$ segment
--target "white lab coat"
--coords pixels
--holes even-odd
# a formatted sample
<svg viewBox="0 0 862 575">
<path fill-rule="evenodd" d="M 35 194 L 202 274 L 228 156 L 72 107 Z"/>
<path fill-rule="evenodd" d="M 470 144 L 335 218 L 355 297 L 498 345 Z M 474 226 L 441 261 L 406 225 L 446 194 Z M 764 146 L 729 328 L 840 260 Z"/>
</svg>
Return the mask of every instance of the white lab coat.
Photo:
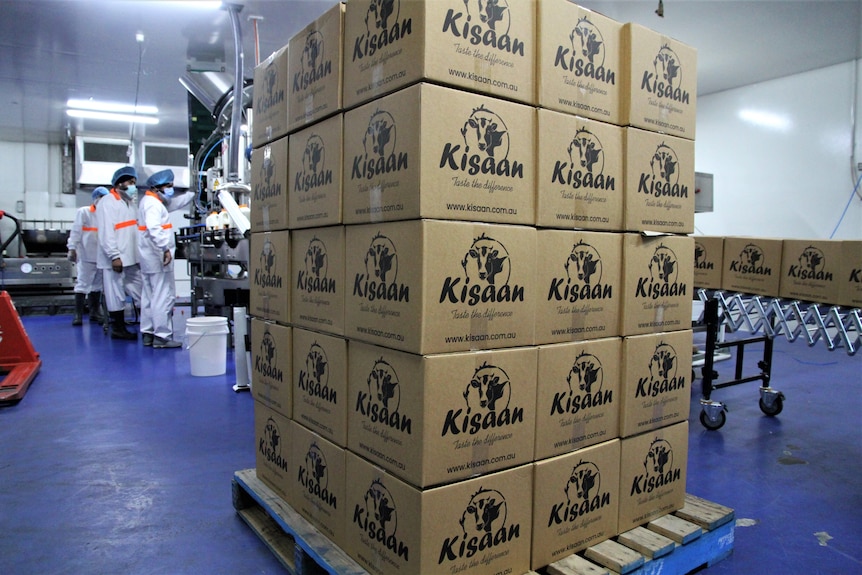
<svg viewBox="0 0 862 575">
<path fill-rule="evenodd" d="M 175 300 L 175 288 L 174 271 L 175 235 L 169 216 L 169 211 L 158 194 L 148 190 L 140 200 L 138 210 L 138 253 L 143 285 L 141 312 L 141 332 L 149 334 L 165 339 L 171 339 L 173 334 L 171 316 Z M 171 212 L 189 205 L 195 195 L 187 193 L 168 199 Z M 164 252 L 169 250 L 173 260 L 167 265 L 163 264 Z"/>
<path fill-rule="evenodd" d="M 96 219 L 96 207 L 95 203 L 89 206 L 84 206 L 78 209 L 67 241 L 67 249 L 76 251 L 76 280 L 74 292 L 86 294 L 92 291 L 101 292 L 103 283 L 102 272 L 97 267 L 97 260 L 99 248 L 98 243 Z"/>
<path fill-rule="evenodd" d="M 140 307 L 142 287 L 140 268 L 138 264 L 137 241 L 138 232 L 136 206 L 127 195 L 111 189 L 110 193 L 98 201 L 96 212 L 96 220 L 98 229 L 99 251 L 97 262 L 98 268 L 103 270 L 103 284 L 106 306 L 109 312 L 123 311 L 125 307 L 126 294 L 131 296 L 135 305 Z M 112 261 L 117 258 L 122 261 L 123 270 L 120 274 L 112 270 Z"/>
<path fill-rule="evenodd" d="M 129 267 L 138 263 L 137 244 L 137 219 L 136 206 L 128 197 L 112 188 L 110 193 L 102 198 L 97 204 L 96 215 L 97 226 L 99 230 L 98 237 L 100 249 L 97 261 L 100 269 L 111 269 L 112 259 L 121 258 L 124 267 Z"/>
<path fill-rule="evenodd" d="M 96 263 L 99 248 L 98 243 L 96 216 L 96 204 L 88 205 L 78 209 L 67 241 L 67 250 L 76 250 L 77 260 Z"/>
</svg>

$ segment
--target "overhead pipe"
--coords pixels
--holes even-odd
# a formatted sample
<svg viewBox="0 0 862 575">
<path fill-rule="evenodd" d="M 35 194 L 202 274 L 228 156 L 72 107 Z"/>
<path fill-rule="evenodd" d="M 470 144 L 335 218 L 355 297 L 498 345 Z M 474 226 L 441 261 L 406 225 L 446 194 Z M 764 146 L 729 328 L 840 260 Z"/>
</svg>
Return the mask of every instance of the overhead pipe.
<svg viewBox="0 0 862 575">
<path fill-rule="evenodd" d="M 234 42 L 235 68 L 233 94 L 232 116 L 229 137 L 228 164 L 227 183 L 233 183 L 239 182 L 239 172 L 240 132 L 242 120 L 243 84 L 244 56 L 239 14 L 243 7 L 242 5 L 224 2 L 223 7 L 228 10 L 230 17 L 233 32 Z"/>
</svg>

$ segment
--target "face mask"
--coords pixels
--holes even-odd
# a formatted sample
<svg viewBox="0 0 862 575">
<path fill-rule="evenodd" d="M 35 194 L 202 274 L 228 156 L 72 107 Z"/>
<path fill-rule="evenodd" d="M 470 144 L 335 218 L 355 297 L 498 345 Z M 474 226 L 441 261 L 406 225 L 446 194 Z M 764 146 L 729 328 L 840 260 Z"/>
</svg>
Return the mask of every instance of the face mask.
<svg viewBox="0 0 862 575">
<path fill-rule="evenodd" d="M 137 195 L 137 189 L 136 185 L 130 185 L 125 191 L 127 195 L 131 197 L 133 200 L 136 199 Z"/>
<path fill-rule="evenodd" d="M 174 193 L 174 188 L 172 187 L 168 187 L 170 188 L 164 188 L 163 193 L 166 198 L 170 198 L 173 197 Z"/>
</svg>

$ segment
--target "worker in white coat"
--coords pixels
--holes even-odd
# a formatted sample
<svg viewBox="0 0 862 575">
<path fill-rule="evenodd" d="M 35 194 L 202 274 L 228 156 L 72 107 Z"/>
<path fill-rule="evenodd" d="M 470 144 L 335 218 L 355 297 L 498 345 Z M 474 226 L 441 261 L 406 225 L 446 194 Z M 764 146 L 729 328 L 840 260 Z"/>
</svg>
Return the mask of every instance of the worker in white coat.
<svg viewBox="0 0 862 575">
<path fill-rule="evenodd" d="M 127 294 L 131 297 L 135 306 L 140 307 L 142 284 L 137 249 L 137 205 L 136 170 L 131 166 L 124 166 L 116 171 L 112 177 L 112 190 L 100 200 L 96 210 L 99 245 L 97 264 L 103 273 L 103 286 L 105 301 L 112 324 L 111 337 L 115 339 L 136 340 L 137 334 L 128 330 L 125 321 L 125 305 Z"/>
<path fill-rule="evenodd" d="M 75 309 L 72 326 L 82 326 L 85 301 L 89 308 L 89 319 L 91 323 L 99 323 L 103 321 L 103 317 L 101 313 L 101 300 L 103 280 L 102 273 L 97 266 L 97 259 L 99 248 L 98 243 L 96 217 L 96 205 L 101 197 L 109 193 L 107 188 L 99 186 L 93 191 L 91 205 L 83 206 L 77 210 L 76 215 L 67 240 L 68 260 L 76 264 L 77 272 L 74 290 L 75 296 Z"/>
<path fill-rule="evenodd" d="M 140 200 L 138 210 L 138 253 L 143 283 L 141 317 L 141 329 L 143 345 L 159 349 L 181 347 L 181 342 L 173 340 L 172 312 L 176 296 L 174 271 L 175 237 L 168 213 L 188 206 L 193 199 L 193 193 L 175 195 L 173 185 L 174 175 L 171 169 L 154 173 L 146 182 L 147 190 Z"/>
</svg>

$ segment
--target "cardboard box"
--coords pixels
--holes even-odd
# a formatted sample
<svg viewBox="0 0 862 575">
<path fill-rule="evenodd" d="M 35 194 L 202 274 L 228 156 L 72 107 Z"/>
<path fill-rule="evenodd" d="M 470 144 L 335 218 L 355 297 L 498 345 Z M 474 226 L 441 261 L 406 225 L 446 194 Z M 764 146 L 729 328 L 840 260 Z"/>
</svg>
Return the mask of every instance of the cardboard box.
<svg viewBox="0 0 862 575">
<path fill-rule="evenodd" d="M 712 289 L 716 290 L 721 289 L 724 247 L 724 236 L 694 236 L 694 286 L 697 288 Z"/>
<path fill-rule="evenodd" d="M 541 0 L 538 4 L 538 63 L 537 68 L 538 106 L 620 125 L 621 51 L 621 23 L 566 0 Z"/>
<path fill-rule="evenodd" d="M 623 128 L 583 118 L 540 109 L 538 113 L 537 223 L 539 227 L 617 231 L 623 229 L 623 216 L 625 184 Z"/>
<path fill-rule="evenodd" d="M 621 401 L 620 436 L 624 438 L 687 420 L 690 413 L 693 330 L 689 330 L 625 337 L 622 343 L 622 354 L 623 368 L 621 388 Z"/>
<path fill-rule="evenodd" d="M 772 297 L 779 297 L 783 245 L 781 239 L 754 238 L 748 237 L 726 237 L 724 243 L 724 252 L 722 276 L 722 290 Z"/>
<path fill-rule="evenodd" d="M 621 38 L 622 50 L 621 115 L 623 124 L 695 140 L 697 88 L 697 49 L 637 24 L 627 23 L 623 25 Z"/>
<path fill-rule="evenodd" d="M 347 417 L 349 402 L 347 377 L 348 355 L 348 345 L 345 339 L 294 327 L 293 336 L 293 419 L 330 441 L 342 447 L 347 447 Z"/>
<path fill-rule="evenodd" d="M 423 218 L 432 218 L 532 225 L 535 221 L 535 151 L 536 111 L 532 107 L 425 83 L 420 83 L 346 113 L 344 120 L 344 159 L 343 190 L 344 222 L 349 224 Z"/>
<path fill-rule="evenodd" d="M 621 533 L 682 508 L 685 501 L 688 452 L 688 422 L 687 421 L 621 440 L 621 451 L 619 513 L 618 529 Z"/>
<path fill-rule="evenodd" d="M 346 486 L 347 478 L 346 471 L 345 450 L 330 442 L 294 421 L 292 425 L 290 458 L 294 473 L 287 503 L 333 543 L 338 546 L 343 546 L 346 515 Z"/>
<path fill-rule="evenodd" d="M 481 473 L 486 473 L 533 461 L 536 421 L 536 393 L 537 351 L 534 347 L 422 356 L 350 341 L 348 380 L 350 404 L 348 415 L 348 446 L 351 451 L 364 457 L 418 488 L 457 481 Z"/>
<path fill-rule="evenodd" d="M 558 561 L 589 546 L 595 545 L 618 534 L 620 443 L 617 439 L 534 463 L 533 534 L 531 569 L 537 569 Z"/>
<path fill-rule="evenodd" d="M 288 199 L 290 228 L 294 229 L 342 224 L 342 200 L 343 116 L 339 114 L 289 136 L 290 148 L 288 171 L 289 175 L 289 188 Z"/>
<path fill-rule="evenodd" d="M 536 307 L 536 344 L 593 339 L 620 335 L 620 311 L 622 295 L 621 270 L 623 234 L 553 230 L 537 230 L 537 269 L 539 297 Z"/>
<path fill-rule="evenodd" d="M 533 345 L 536 298 L 536 230 L 530 227 L 429 220 L 410 221 L 346 227 L 347 279 L 351 286 L 346 296 L 345 333 L 347 337 L 418 354 L 426 354 Z"/>
<path fill-rule="evenodd" d="M 256 318 L 252 318 L 251 323 L 250 342 L 252 366 L 251 387 L 252 395 L 256 401 L 288 418 L 292 418 L 293 394 L 293 382 L 292 377 L 293 369 L 292 328 Z"/>
<path fill-rule="evenodd" d="M 508 572 L 518 574 L 529 571 L 532 521 L 532 464 L 424 491 L 412 487 L 348 451 L 346 456 L 349 481 L 347 487 L 347 520 L 344 550 L 372 575 L 439 575 L 457 573 L 464 575 L 491 575 Z"/>
<path fill-rule="evenodd" d="M 324 228 L 314 228 L 306 230 L 293 230 L 291 237 L 291 260 L 292 266 L 291 315 L 293 324 L 343 336 L 344 330 L 345 276 L 345 231 L 343 225 Z"/>
<path fill-rule="evenodd" d="M 290 249 L 289 232 L 284 231 L 252 233 L 249 246 L 249 313 L 253 316 L 286 324 L 290 323 Z"/>
<path fill-rule="evenodd" d="M 289 189 L 288 150 L 288 137 L 283 137 L 254 150 L 251 159 L 251 182 L 250 223 L 252 232 L 263 232 L 289 229 Z"/>
<path fill-rule="evenodd" d="M 625 234 L 623 241 L 623 294 L 621 304 L 621 335 L 633 335 L 677 330 L 690 328 L 692 319 L 693 277 L 693 241 L 692 237 L 671 235 L 650 237 L 637 234 Z"/>
<path fill-rule="evenodd" d="M 427 79 L 471 91 L 486 93 L 535 105 L 536 5 L 535 0 L 525 0 L 485 3 L 474 0 L 398 0 L 383 2 L 376 0 L 350 0 L 347 5 L 345 21 L 343 106 L 350 108 L 423 79 Z"/>
<path fill-rule="evenodd" d="M 643 231 L 688 234 L 694 232 L 694 194 L 695 190 L 694 147 L 693 141 L 633 128 L 625 128 L 625 205 L 624 228 L 630 231 Z"/>
<path fill-rule="evenodd" d="M 538 351 L 538 368 L 536 412 L 537 416 L 535 454 L 537 460 L 573 451 L 618 437 L 621 406 L 621 338 L 607 338 L 598 340 L 539 346 Z"/>
<path fill-rule="evenodd" d="M 824 304 L 837 304 L 840 298 L 839 289 L 841 277 L 842 244 L 841 240 L 806 240 L 784 239 L 782 246 L 782 260 L 779 294 L 781 298 L 806 301 Z"/>
<path fill-rule="evenodd" d="M 291 80 L 288 104 L 288 130 L 292 132 L 308 124 L 336 113 L 341 109 L 342 83 L 343 17 L 345 4 L 339 2 L 291 38 L 288 44 L 289 49 L 288 76 Z"/>
<path fill-rule="evenodd" d="M 842 245 L 842 251 L 839 292 L 840 297 L 839 304 L 846 307 L 862 309 L 862 240 L 843 240 Z"/>
<path fill-rule="evenodd" d="M 296 473 L 295 463 L 290 459 L 292 440 L 292 427 L 290 419 L 264 405 L 259 402 L 254 401 L 255 454 L 255 467 L 257 477 L 281 498 L 287 502 L 290 497 L 291 484 Z"/>
<path fill-rule="evenodd" d="M 289 95 L 288 54 L 288 47 L 286 44 L 257 65 L 254 70 L 253 78 L 254 84 L 253 105 L 252 142 L 254 148 L 258 148 L 287 134 L 288 130 L 288 99 Z"/>
</svg>

